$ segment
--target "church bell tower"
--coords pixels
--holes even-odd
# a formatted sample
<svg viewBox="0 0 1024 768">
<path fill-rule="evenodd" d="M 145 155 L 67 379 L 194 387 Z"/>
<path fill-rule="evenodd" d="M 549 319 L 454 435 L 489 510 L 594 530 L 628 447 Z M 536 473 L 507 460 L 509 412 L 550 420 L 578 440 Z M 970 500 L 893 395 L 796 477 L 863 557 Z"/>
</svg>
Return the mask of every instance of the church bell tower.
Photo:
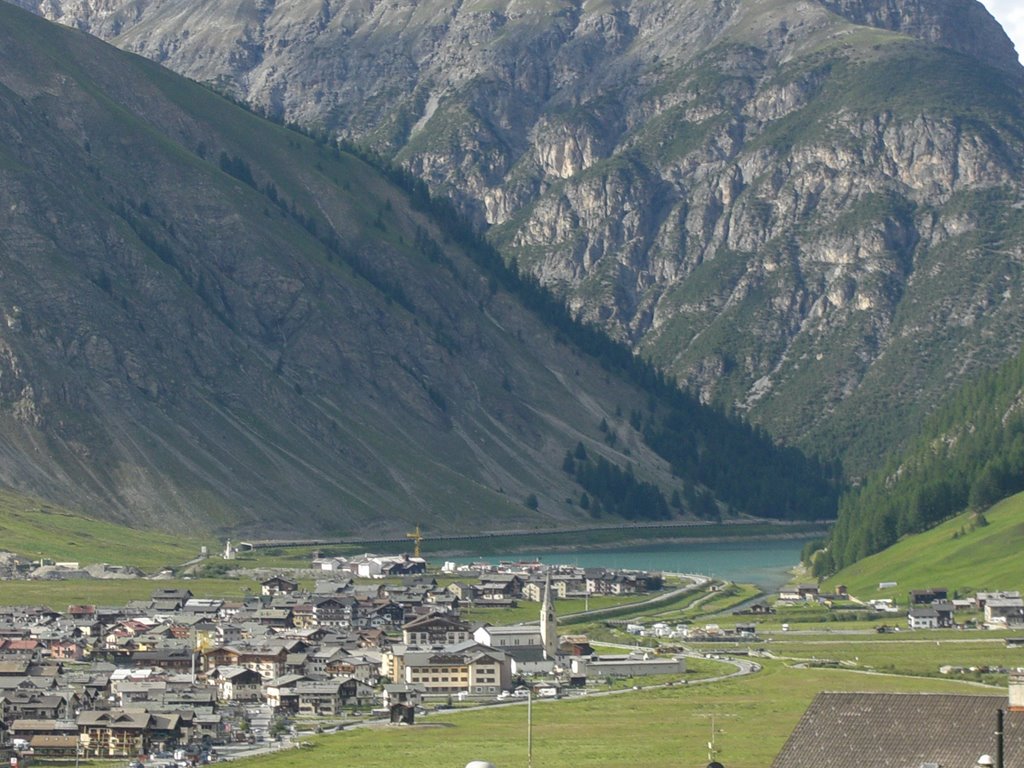
<svg viewBox="0 0 1024 768">
<path fill-rule="evenodd" d="M 551 575 L 549 570 L 546 577 L 540 613 L 540 632 L 544 650 L 544 659 L 555 660 L 558 644 L 556 616 L 551 593 Z"/>
</svg>

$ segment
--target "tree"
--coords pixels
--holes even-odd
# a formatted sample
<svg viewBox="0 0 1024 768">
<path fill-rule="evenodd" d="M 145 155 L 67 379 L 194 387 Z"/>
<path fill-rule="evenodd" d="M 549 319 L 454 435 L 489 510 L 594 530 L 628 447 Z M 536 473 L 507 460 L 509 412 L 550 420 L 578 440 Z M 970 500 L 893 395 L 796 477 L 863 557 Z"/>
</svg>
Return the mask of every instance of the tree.
<svg viewBox="0 0 1024 768">
<path fill-rule="evenodd" d="M 571 475 L 575 473 L 575 461 L 572 452 L 567 450 L 567 451 L 563 459 L 562 468 L 566 473 Z"/>
</svg>

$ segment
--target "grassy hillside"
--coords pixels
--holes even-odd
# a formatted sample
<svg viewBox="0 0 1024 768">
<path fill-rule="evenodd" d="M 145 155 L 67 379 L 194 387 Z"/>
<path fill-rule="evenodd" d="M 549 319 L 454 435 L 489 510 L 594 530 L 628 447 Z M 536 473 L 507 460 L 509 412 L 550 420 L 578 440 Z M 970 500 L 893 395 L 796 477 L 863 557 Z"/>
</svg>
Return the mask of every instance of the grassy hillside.
<svg viewBox="0 0 1024 768">
<path fill-rule="evenodd" d="M 829 587 L 844 583 L 853 595 L 861 599 L 892 597 L 905 604 L 908 590 L 933 587 L 946 587 L 963 595 L 978 590 L 1012 589 L 1024 591 L 1024 571 L 1021 567 L 1020 553 L 1024 548 L 1024 494 L 1018 494 L 1002 501 L 985 512 L 984 517 L 988 524 L 980 526 L 974 513 L 965 512 L 925 532 L 905 537 L 895 544 L 840 571 L 826 582 Z M 899 585 L 894 589 L 878 590 L 878 583 L 895 580 Z"/>
<path fill-rule="evenodd" d="M 815 562 L 815 575 L 826 575 L 886 548 L 904 535 L 922 532 L 965 509 L 984 510 L 994 503 L 1024 489 L 1024 477 L 1019 468 L 1024 465 L 1024 356 L 1019 351 L 998 367 L 987 370 L 946 400 L 922 423 L 914 440 L 902 450 L 893 449 L 885 462 L 841 498 L 838 519 L 830 537 L 828 554 Z"/>
<path fill-rule="evenodd" d="M 147 571 L 155 570 L 167 565 L 178 565 L 198 555 L 202 544 L 215 544 L 195 538 L 146 532 L 88 518 L 34 498 L 0 490 L 0 548 L 31 558 L 46 558 L 58 561 L 77 561 L 84 565 L 102 562 L 118 565 L 133 565 Z M 23 584 L 18 597 L 27 599 Z"/>
</svg>

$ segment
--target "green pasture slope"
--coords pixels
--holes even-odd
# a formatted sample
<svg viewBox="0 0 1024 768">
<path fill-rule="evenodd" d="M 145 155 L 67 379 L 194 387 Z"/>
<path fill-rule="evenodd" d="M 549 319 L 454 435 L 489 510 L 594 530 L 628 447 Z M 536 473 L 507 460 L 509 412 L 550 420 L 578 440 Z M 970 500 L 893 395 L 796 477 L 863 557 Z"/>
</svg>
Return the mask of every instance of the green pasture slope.
<svg viewBox="0 0 1024 768">
<path fill-rule="evenodd" d="M 973 514 L 965 512 L 926 532 L 906 537 L 890 547 L 840 571 L 826 582 L 826 589 L 845 583 L 851 594 L 862 600 L 889 597 L 906 604 L 908 590 L 943 586 L 964 596 L 978 590 L 1024 590 L 1024 570 L 1021 566 L 1021 553 L 1024 549 L 1024 494 L 1018 494 L 1002 501 L 984 512 L 986 524 L 979 525 Z M 878 585 L 883 582 L 898 582 L 895 588 L 879 590 Z"/>
<path fill-rule="evenodd" d="M 146 572 L 155 571 L 167 566 L 176 566 L 197 556 L 203 543 L 214 544 L 190 538 L 138 530 L 89 518 L 36 499 L 0 489 L 0 550 L 13 552 L 31 559 L 46 558 L 57 561 L 76 561 L 83 565 L 99 563 L 136 566 Z"/>
</svg>

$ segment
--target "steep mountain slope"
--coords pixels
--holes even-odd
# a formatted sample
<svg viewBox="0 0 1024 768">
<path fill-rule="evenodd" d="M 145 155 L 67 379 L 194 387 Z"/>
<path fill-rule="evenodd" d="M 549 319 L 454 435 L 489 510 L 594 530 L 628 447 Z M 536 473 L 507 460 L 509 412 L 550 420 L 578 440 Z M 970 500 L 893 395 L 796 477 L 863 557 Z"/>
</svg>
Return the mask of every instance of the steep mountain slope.
<svg viewBox="0 0 1024 768">
<path fill-rule="evenodd" d="M 154 64 L 0 3 L 0 483 L 86 512 L 147 528 L 238 531 L 257 523 L 266 535 L 285 529 L 322 533 L 374 530 L 515 528 L 590 518 L 598 509 L 581 510 L 578 473 L 603 459 L 620 470 L 618 495 L 682 492 L 672 515 L 721 498 L 735 510 L 819 516 L 832 491 L 791 452 L 775 451 L 765 437 L 692 404 L 596 334 L 566 322 L 555 303 L 516 277 L 447 217 L 442 224 L 427 212 L 440 207 L 414 188 L 411 195 L 366 162 L 262 119 Z M 737 495 L 734 473 L 755 490 L 776 476 L 791 490 L 753 500 Z M 567 468 L 566 452 L 578 446 L 582 459 Z"/>
<path fill-rule="evenodd" d="M 18 0 L 41 14 L 91 32 L 243 98 L 275 115 L 374 146 L 457 199 L 511 259 L 563 293 L 582 317 L 599 321 L 699 392 L 702 398 L 745 410 L 774 433 L 825 453 L 839 453 L 856 475 L 913 430 L 925 410 L 972 370 L 1005 358 L 1024 338 L 1016 306 L 1021 289 L 1022 71 L 1008 38 L 976 0 L 652 0 L 499 2 L 198 0 Z"/>
<path fill-rule="evenodd" d="M 923 424 L 919 435 L 905 451 L 891 455 L 883 467 L 867 476 L 864 482 L 841 499 L 839 519 L 829 539 L 828 552 L 818 567 L 824 574 L 850 565 L 895 543 L 901 536 L 929 529 L 967 508 L 980 513 L 994 503 L 1024 488 L 1024 352 L 1003 365 L 979 377 L 948 400 Z"/>
</svg>

